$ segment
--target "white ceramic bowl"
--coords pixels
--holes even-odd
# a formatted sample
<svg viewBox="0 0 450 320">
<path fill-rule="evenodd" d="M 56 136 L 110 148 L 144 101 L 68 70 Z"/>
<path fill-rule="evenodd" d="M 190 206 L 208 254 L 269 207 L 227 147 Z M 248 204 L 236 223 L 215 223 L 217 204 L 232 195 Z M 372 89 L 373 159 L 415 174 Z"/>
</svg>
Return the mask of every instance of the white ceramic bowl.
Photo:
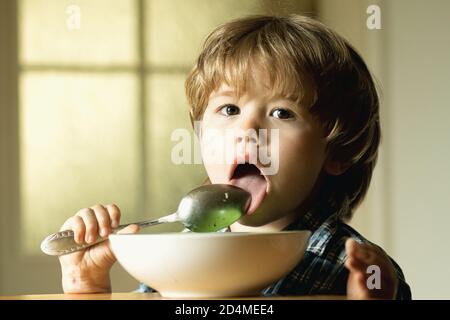
<svg viewBox="0 0 450 320">
<path fill-rule="evenodd" d="M 257 295 L 266 287 L 281 278 L 293 269 L 303 256 L 310 235 L 310 231 L 283 231 L 272 233 L 179 233 L 110 235 L 112 249 L 120 263 L 129 274 L 139 281 L 158 291 L 163 297 L 174 298 L 203 297 L 223 297 Z"/>
</svg>

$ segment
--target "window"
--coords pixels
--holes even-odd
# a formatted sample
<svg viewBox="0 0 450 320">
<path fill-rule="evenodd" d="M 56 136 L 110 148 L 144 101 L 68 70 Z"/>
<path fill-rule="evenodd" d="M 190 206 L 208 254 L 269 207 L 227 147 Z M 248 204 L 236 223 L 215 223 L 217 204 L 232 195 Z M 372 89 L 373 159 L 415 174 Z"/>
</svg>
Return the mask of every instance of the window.
<svg viewBox="0 0 450 320">
<path fill-rule="evenodd" d="M 194 61 L 204 37 L 218 24 L 243 15 L 267 12 L 271 8 L 270 1 L 254 0 L 231 0 L 225 1 L 185 0 L 20 0 L 18 7 L 19 61 L 19 110 L 21 225 L 24 253 L 38 254 L 40 241 L 48 234 L 57 231 L 63 222 L 81 208 L 100 203 L 117 203 L 123 212 L 122 221 L 128 222 L 169 214 L 176 210 L 178 202 L 185 193 L 201 183 L 206 175 L 201 164 L 178 166 L 171 163 L 170 154 L 173 144 L 169 136 L 175 128 L 191 128 L 184 93 L 184 79 Z M 165 230 L 179 230 L 180 226 L 164 226 Z M 75 13 L 79 25 L 69 24 Z M 294 5 L 285 4 L 284 10 L 291 12 Z"/>
</svg>

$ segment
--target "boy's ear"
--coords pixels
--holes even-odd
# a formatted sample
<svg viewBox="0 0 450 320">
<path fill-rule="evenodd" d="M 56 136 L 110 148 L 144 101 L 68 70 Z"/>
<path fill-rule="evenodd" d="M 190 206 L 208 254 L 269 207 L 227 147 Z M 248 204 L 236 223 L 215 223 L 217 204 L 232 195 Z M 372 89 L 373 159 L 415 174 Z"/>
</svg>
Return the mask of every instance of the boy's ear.
<svg viewBox="0 0 450 320">
<path fill-rule="evenodd" d="M 342 163 L 342 162 L 334 160 L 328 159 L 325 163 L 324 168 L 326 173 L 336 176 L 343 174 L 350 166 L 351 165 L 345 164 Z"/>
</svg>

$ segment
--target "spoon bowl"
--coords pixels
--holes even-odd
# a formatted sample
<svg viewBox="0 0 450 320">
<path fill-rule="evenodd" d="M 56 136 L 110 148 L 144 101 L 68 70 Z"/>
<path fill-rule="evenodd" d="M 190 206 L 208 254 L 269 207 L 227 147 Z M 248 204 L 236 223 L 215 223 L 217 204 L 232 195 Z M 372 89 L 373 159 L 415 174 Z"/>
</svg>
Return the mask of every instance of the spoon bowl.
<svg viewBox="0 0 450 320">
<path fill-rule="evenodd" d="M 241 218 L 245 214 L 249 207 L 251 202 L 251 195 L 243 189 L 231 185 L 223 184 L 212 184 L 199 187 L 188 193 L 181 201 L 176 213 L 180 222 L 187 228 L 194 232 L 215 232 L 228 226 Z"/>
</svg>

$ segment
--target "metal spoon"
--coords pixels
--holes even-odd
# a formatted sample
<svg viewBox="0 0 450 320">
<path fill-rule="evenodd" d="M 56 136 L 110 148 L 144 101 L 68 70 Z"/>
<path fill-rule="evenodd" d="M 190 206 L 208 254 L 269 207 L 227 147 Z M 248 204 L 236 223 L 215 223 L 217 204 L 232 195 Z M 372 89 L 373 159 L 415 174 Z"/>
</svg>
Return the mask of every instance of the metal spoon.
<svg viewBox="0 0 450 320">
<path fill-rule="evenodd" d="M 215 232 L 229 226 L 243 216 L 251 203 L 251 194 L 244 190 L 235 186 L 224 184 L 213 184 L 201 186 L 191 191 L 183 197 L 176 212 L 155 220 L 149 220 L 121 225 L 111 231 L 115 233 L 132 224 L 136 224 L 141 228 L 166 223 L 175 222 L 179 221 L 187 228 L 195 232 Z M 107 240 L 108 237 L 98 237 L 97 241 L 93 243 L 85 243 L 79 244 L 75 242 L 73 230 L 67 230 L 50 235 L 43 240 L 41 244 L 41 249 L 45 254 L 57 256 L 79 251 Z"/>
</svg>

